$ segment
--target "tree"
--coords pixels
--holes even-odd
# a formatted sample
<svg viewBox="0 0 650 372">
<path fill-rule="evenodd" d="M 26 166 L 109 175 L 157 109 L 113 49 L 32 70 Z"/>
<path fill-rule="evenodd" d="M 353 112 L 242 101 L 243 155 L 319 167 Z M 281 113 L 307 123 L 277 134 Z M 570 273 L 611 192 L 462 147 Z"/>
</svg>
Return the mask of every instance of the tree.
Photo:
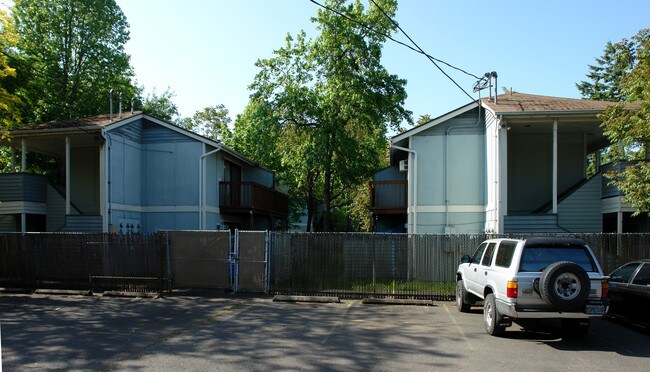
<svg viewBox="0 0 650 372">
<path fill-rule="evenodd" d="M 207 107 L 200 111 L 197 111 L 192 117 L 181 119 L 178 123 L 180 126 L 214 140 L 224 140 L 229 137 L 230 133 L 228 126 L 231 121 L 228 111 L 223 104 L 218 104 L 218 105 Z"/>
<path fill-rule="evenodd" d="M 377 169 L 386 146 L 385 135 L 389 126 L 397 131 L 403 121 L 412 122 L 411 113 L 403 108 L 406 81 L 391 74 L 380 64 L 382 46 L 386 38 L 397 27 L 383 13 L 394 16 L 397 5 L 395 0 L 375 1 L 383 9 L 373 6 L 366 10 L 360 1 L 329 0 L 326 6 L 348 16 L 347 18 L 326 10 L 319 10 L 314 20 L 320 33 L 314 40 L 308 40 L 304 32 L 299 33 L 295 40 L 289 35 L 284 46 L 274 52 L 274 57 L 258 61 L 256 65 L 261 69 L 250 88 L 254 91 L 251 99 L 258 108 L 274 111 L 274 122 L 256 121 L 272 126 L 283 142 L 277 149 L 285 152 L 280 157 L 285 180 L 293 180 L 290 187 L 302 188 L 308 193 L 307 202 L 321 196 L 323 201 L 323 230 L 330 231 L 332 227 L 331 212 L 334 207 L 345 205 L 350 199 L 347 195 L 363 182 Z M 374 32 L 361 25 L 372 25 Z"/>
<path fill-rule="evenodd" d="M 431 116 L 428 114 L 423 114 L 417 119 L 416 124 L 418 126 L 425 124 L 432 120 Z"/>
<path fill-rule="evenodd" d="M 179 114 L 177 106 L 173 101 L 176 93 L 168 87 L 163 93 L 157 94 L 155 89 L 150 93 L 147 96 L 142 103 L 142 109 L 145 113 L 166 121 L 172 122 Z"/>
<path fill-rule="evenodd" d="M 80 1 L 58 0 L 16 0 L 12 11 L 15 27 L 19 36 L 18 51 L 24 56 L 25 64 L 17 71 L 29 77 L 27 86 L 21 91 L 21 95 L 28 107 L 28 121 L 35 122 L 83 117 L 108 112 L 109 103 L 108 94 L 111 89 L 129 98 L 137 95 L 138 91 L 132 80 L 134 74 L 124 47 L 129 38 L 128 23 L 123 13 L 114 0 L 90 0 Z"/>
<path fill-rule="evenodd" d="M 0 138 L 3 138 L 6 134 L 5 130 L 13 127 L 21 122 L 20 105 L 21 101 L 15 93 L 15 87 L 12 80 L 16 77 L 16 69 L 9 66 L 9 58 L 13 54 L 11 50 L 17 43 L 18 37 L 6 12 L 2 10 L 0 10 L 0 85 Z"/>
<path fill-rule="evenodd" d="M 640 31 L 633 39 L 636 45 L 634 53 L 635 57 L 632 70 L 621 79 L 621 91 L 627 102 L 635 103 L 637 107 L 630 107 L 622 103 L 609 108 L 601 117 L 605 134 L 609 139 L 611 143 L 620 144 L 616 157 L 620 160 L 626 160 L 631 156 L 636 159 L 644 159 L 631 166 L 626 167 L 622 172 L 608 174 L 614 184 L 625 193 L 625 201 L 638 208 L 636 213 L 650 212 L 650 162 L 646 160 L 650 154 L 648 147 L 650 143 L 650 31 L 646 29 Z"/>
<path fill-rule="evenodd" d="M 629 40 L 625 39 L 617 43 L 607 42 L 605 47 L 603 56 L 596 58 L 597 65 L 589 65 L 590 72 L 587 75 L 590 81 L 583 81 L 576 85 L 583 98 L 594 100 L 612 101 L 617 102 L 626 100 L 626 96 L 624 93 L 623 80 L 633 69 L 636 62 L 636 56 L 639 45 L 650 36 L 650 29 L 644 29 Z"/>
</svg>

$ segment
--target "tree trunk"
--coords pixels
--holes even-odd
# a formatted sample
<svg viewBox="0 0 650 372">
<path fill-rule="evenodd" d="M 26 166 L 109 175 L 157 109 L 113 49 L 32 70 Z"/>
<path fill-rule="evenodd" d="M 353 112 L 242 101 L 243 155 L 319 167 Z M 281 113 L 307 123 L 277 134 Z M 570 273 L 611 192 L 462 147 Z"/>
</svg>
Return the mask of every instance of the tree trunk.
<svg viewBox="0 0 650 372">
<path fill-rule="evenodd" d="M 332 164 L 331 160 L 333 157 L 333 153 L 334 133 L 330 132 L 328 138 L 327 151 L 327 155 L 324 172 L 324 186 L 323 195 L 324 199 L 323 222 L 323 232 L 332 232 L 331 219 L 331 212 L 332 190 L 331 182 L 332 174 Z"/>
</svg>

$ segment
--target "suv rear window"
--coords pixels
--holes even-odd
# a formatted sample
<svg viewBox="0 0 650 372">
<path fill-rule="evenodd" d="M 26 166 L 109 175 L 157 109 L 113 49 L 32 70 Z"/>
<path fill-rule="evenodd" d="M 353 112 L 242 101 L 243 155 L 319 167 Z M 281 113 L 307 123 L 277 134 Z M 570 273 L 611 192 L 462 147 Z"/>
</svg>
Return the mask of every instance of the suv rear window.
<svg viewBox="0 0 650 372">
<path fill-rule="evenodd" d="M 534 272 L 543 271 L 549 265 L 555 262 L 562 261 L 570 261 L 575 263 L 582 267 L 586 272 L 596 272 L 597 270 L 593 261 L 586 247 L 582 246 L 567 245 L 549 246 L 539 245 L 541 246 L 525 246 L 523 250 L 520 265 L 519 272 Z"/>
</svg>

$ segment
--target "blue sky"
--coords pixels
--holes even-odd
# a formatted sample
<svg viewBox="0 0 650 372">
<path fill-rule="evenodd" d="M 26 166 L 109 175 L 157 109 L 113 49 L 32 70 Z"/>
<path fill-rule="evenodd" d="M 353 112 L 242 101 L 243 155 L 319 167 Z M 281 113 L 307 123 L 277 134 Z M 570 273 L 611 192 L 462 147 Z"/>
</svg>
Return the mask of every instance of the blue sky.
<svg viewBox="0 0 650 372">
<path fill-rule="evenodd" d="M 645 0 L 499 1 L 449 1 L 401 0 L 396 17 L 402 28 L 429 54 L 479 76 L 490 71 L 498 72 L 499 93 L 502 86 L 524 93 L 579 98 L 575 83 L 584 79 L 589 67 L 602 52 L 607 41 L 616 42 L 634 35 L 641 29 L 650 27 L 650 1 Z M 315 36 L 315 28 L 309 19 L 316 14 L 318 7 L 307 0 L 190 0 L 181 2 L 169 0 L 116 0 L 130 23 L 131 39 L 127 45 L 138 83 L 145 86 L 147 93 L 155 89 L 159 93 L 170 87 L 176 94 L 175 101 L 182 116 L 190 116 L 197 110 L 217 104 L 225 104 L 233 119 L 245 109 L 250 92 L 247 88 L 257 71 L 254 64 L 257 59 L 271 57 L 274 49 L 281 47 L 287 33 L 295 34 L 303 29 L 311 36 Z M 408 80 L 406 108 L 413 112 L 414 119 L 423 114 L 439 116 L 471 101 L 424 57 L 388 40 L 384 49 L 383 63 L 388 71 Z M 453 78 L 476 99 L 472 89 L 474 78 L 446 69 Z M 394 34 L 395 39 L 408 42 L 404 35 Z"/>
</svg>

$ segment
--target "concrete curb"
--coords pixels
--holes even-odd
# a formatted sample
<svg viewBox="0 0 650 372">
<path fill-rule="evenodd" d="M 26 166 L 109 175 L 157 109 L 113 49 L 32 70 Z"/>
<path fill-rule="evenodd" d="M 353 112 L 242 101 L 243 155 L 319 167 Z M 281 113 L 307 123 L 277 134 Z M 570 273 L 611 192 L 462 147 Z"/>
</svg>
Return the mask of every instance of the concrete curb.
<svg viewBox="0 0 650 372">
<path fill-rule="evenodd" d="M 55 289 L 36 289 L 33 294 L 54 295 L 66 295 L 87 296 L 91 296 L 92 292 L 89 290 L 75 290 Z"/>
<path fill-rule="evenodd" d="M 24 288 L 6 288 L 0 287 L 0 293 L 15 294 L 31 294 L 32 292 L 32 290 Z"/>
<path fill-rule="evenodd" d="M 162 295 L 159 293 L 137 292 L 110 291 L 106 291 L 102 293 L 102 297 L 117 297 L 140 298 L 146 298 L 155 299 L 162 298 Z"/>
<path fill-rule="evenodd" d="M 438 306 L 431 300 L 427 300 L 405 299 L 381 298 L 366 298 L 362 300 L 363 304 L 390 305 L 405 305 L 426 306 Z"/>
<path fill-rule="evenodd" d="M 277 295 L 273 297 L 273 301 L 290 302 L 303 302 L 326 303 L 340 303 L 340 299 L 338 297 L 320 296 L 304 296 L 282 295 Z"/>
</svg>

